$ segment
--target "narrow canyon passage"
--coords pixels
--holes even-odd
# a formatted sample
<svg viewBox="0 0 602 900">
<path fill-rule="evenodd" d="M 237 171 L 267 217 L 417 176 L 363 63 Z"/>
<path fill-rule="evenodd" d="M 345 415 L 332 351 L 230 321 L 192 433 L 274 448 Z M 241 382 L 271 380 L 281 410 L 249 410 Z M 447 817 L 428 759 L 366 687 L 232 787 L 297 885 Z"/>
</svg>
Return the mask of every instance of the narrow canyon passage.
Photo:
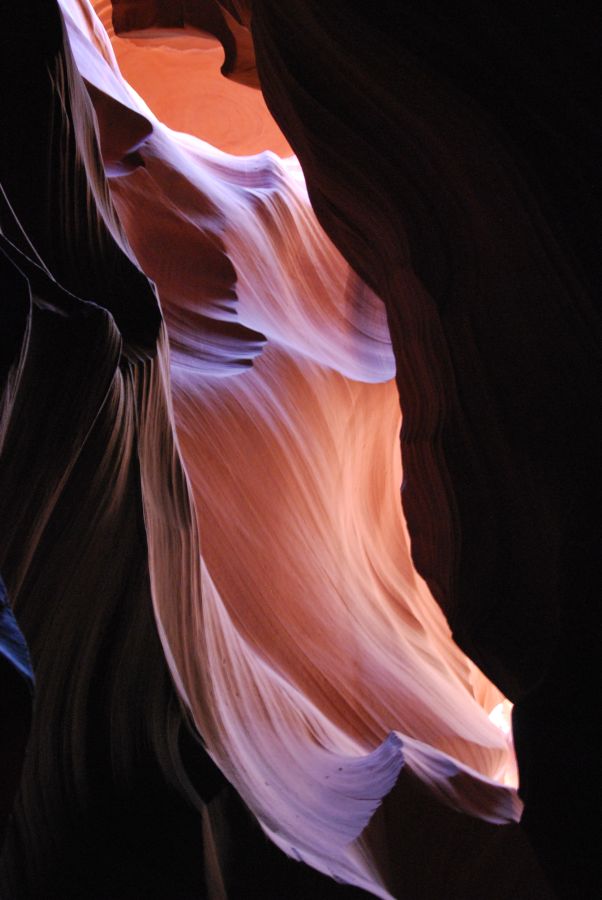
<svg viewBox="0 0 602 900">
<path fill-rule="evenodd" d="M 549 617 L 530 619 L 556 575 L 521 577 L 545 552 L 530 533 L 533 509 L 558 514 L 544 491 L 551 477 L 515 466 L 498 399 L 470 430 L 495 377 L 506 391 L 534 347 L 516 344 L 516 371 L 492 349 L 489 368 L 457 348 L 488 340 L 488 324 L 459 315 L 454 296 L 472 297 L 467 252 L 456 246 L 452 279 L 436 234 L 421 233 L 409 197 L 404 227 L 394 208 L 404 190 L 350 201 L 332 168 L 333 144 L 311 132 L 333 106 L 317 109 L 309 91 L 286 81 L 294 50 L 280 55 L 284 13 L 258 3 L 251 22 L 262 87 L 285 135 L 265 107 L 244 14 L 215 4 L 137 4 L 65 0 L 11 15 L 7 23 L 30 50 L 5 76 L 21 79 L 31 122 L 3 157 L 2 243 L 17 327 L 7 345 L 2 496 L 7 512 L 0 570 L 32 656 L 37 695 L 29 747 L 1 862 L 6 896 L 181 897 L 357 896 L 359 889 L 380 897 L 553 898 L 523 830 L 508 696 L 526 710 L 557 639 Z M 461 104 L 446 148 L 456 161 L 444 172 L 422 125 L 408 117 L 449 191 L 460 174 Z M 493 215 L 499 231 L 483 239 L 483 279 L 496 261 L 487 248 L 506 241 L 511 218 L 532 235 L 515 207 L 502 218 L 503 198 Z M 509 546 L 497 521 L 524 487 L 527 499 Z M 503 155 L 484 131 L 474 137 L 486 181 Z M 358 141 L 341 159 L 340 178 L 352 164 L 354 190 L 366 185 Z M 527 583 L 534 589 L 531 612 L 521 621 L 513 604 Z M 485 199 L 467 179 L 465 199 L 473 213 Z M 517 566 L 499 579 L 496 559 L 504 549 Z M 504 498 L 489 486 L 495 446 L 498 483 L 510 489 Z M 539 331 L 544 363 L 554 329 L 547 323 Z M 529 236 L 529 284 L 541 251 Z M 7 124 L 19 122 L 19 103 L 7 99 Z M 111 872 L 93 854 L 105 845 Z M 515 196 L 498 172 L 501 198 Z M 37 16 L 47 27 L 30 39 Z"/>
</svg>

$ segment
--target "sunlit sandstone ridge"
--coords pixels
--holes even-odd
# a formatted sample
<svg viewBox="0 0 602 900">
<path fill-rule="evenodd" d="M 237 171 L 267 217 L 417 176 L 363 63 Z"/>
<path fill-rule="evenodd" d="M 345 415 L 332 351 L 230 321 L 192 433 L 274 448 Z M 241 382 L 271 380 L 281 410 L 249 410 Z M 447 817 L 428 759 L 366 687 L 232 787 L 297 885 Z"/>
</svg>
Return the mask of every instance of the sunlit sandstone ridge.
<svg viewBox="0 0 602 900">
<path fill-rule="evenodd" d="M 174 406 L 182 450 L 195 495 L 206 571 L 204 598 L 182 595 L 157 575 L 156 605 L 178 670 L 197 668 L 198 680 L 183 681 L 184 694 L 216 758 L 281 845 L 333 872 L 337 868 L 303 829 L 303 816 L 325 816 L 324 832 L 341 830 L 345 845 L 367 820 L 360 798 L 337 828 L 327 820 L 339 791 L 348 792 L 347 769 L 334 764 L 345 753 L 356 759 L 354 792 L 362 793 L 361 753 L 374 749 L 393 731 L 401 733 L 399 766 L 404 738 L 422 741 L 490 778 L 504 780 L 513 769 L 505 738 L 486 718 L 502 698 L 454 646 L 443 617 L 411 565 L 399 498 L 398 403 L 383 307 L 345 266 L 313 218 L 296 164 L 268 155 L 237 160 L 195 139 L 170 132 L 122 85 L 133 108 L 152 123 L 152 132 L 139 149 L 145 166 L 112 184 L 113 197 L 137 259 L 157 285 L 172 338 Z M 234 379 L 217 379 L 216 363 L 204 374 L 203 358 L 195 355 L 194 316 L 200 314 L 238 323 L 266 336 L 267 344 L 248 373 Z M 138 55 L 137 90 L 156 99 L 159 59 L 173 55 L 180 38 L 167 35 L 128 48 L 125 40 L 115 39 L 122 59 Z M 199 72 L 189 60 L 189 81 L 199 80 L 201 111 L 208 121 L 219 121 L 224 97 L 236 84 L 212 92 L 201 55 Z M 190 603 L 190 623 L 202 616 L 201 632 L 173 635 L 174 605 Z M 78 55 L 81 74 L 109 93 L 116 68 L 102 78 L 98 62 Z M 220 337 L 225 371 L 247 351 L 244 336 Z M 227 148 L 244 154 L 249 140 L 243 123 L 228 122 Z M 310 739 L 316 728 L 332 754 L 332 767 Z M 171 94 L 171 114 L 189 109 L 189 97 Z M 213 683 L 216 708 L 207 712 L 206 681 Z M 470 811 L 496 819 L 486 799 Z M 394 752 L 383 778 L 394 780 Z"/>
</svg>

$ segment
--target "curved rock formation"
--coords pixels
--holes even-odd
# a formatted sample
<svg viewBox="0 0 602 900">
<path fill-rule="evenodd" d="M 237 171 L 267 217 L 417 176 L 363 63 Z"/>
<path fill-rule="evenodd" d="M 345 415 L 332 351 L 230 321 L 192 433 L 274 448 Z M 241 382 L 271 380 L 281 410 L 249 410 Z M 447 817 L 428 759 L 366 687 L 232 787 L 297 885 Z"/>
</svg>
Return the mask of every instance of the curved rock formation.
<svg viewBox="0 0 602 900">
<path fill-rule="evenodd" d="M 50 896 L 252 896 L 252 888 L 231 873 L 253 846 L 275 873 L 281 863 L 257 838 L 225 776 L 274 842 L 298 860 L 376 895 L 423 897 L 442 884 L 450 898 L 550 896 L 517 826 L 520 804 L 513 786 L 513 746 L 494 720 L 505 698 L 455 646 L 445 619 L 412 562 L 408 534 L 400 506 L 399 403 L 385 310 L 373 288 L 389 299 L 384 282 L 363 283 L 317 225 L 297 162 L 271 153 L 237 157 L 165 126 L 121 76 L 108 35 L 87 0 L 60 0 L 64 19 L 47 3 L 7 13 L 5 32 L 28 51 L 11 63 L 5 80 L 23 81 L 26 98 L 3 100 L 7 128 L 18 135 L 2 156 L 2 230 L 17 328 L 9 358 L 1 495 L 7 511 L 0 566 L 32 654 L 38 689 L 30 749 L 2 863 L 4 890 L 13 897 Z M 393 331 L 405 432 L 404 477 L 415 479 L 412 406 L 408 425 L 402 390 L 429 384 L 431 370 L 399 367 L 400 335 Z M 391 257 L 400 308 L 418 309 L 426 290 Z M 337 896 L 337 889 L 298 865 L 284 879 L 304 896 Z M 453 859 L 476 850 L 487 854 L 488 866 L 464 875 Z M 427 846 L 445 842 L 428 874 L 415 854 L 418 833 Z M 411 515 L 412 552 L 420 561 L 425 545 Z M 421 329 L 404 334 L 419 361 Z M 25 100 L 31 115 L 19 131 L 19 107 Z M 276 877 L 261 896 L 282 896 Z M 228 851 L 227 831 L 239 835 L 240 846 Z M 157 35 L 157 46 L 171 48 L 172 35 Z M 98 843 L 110 862 L 93 858 Z M 64 864 L 76 846 L 81 860 Z M 205 747 L 187 728 L 191 719 Z"/>
</svg>

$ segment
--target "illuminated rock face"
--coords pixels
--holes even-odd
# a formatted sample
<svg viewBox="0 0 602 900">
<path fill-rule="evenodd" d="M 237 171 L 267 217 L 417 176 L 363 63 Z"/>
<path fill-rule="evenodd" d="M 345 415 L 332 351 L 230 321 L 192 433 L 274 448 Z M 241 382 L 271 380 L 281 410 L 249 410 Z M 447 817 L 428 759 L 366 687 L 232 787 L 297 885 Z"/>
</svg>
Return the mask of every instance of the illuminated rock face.
<svg viewBox="0 0 602 900">
<path fill-rule="evenodd" d="M 513 789 L 513 750 L 494 720 L 504 697 L 453 644 L 448 625 L 411 560 L 409 539 L 400 504 L 399 396 L 429 385 L 430 369 L 399 369 L 400 338 L 394 329 L 397 375 L 384 305 L 348 266 L 315 220 L 298 162 L 268 153 L 247 157 L 263 143 L 285 155 L 288 147 L 264 113 L 265 129 L 223 129 L 229 153 L 166 127 L 124 81 L 112 52 L 108 6 L 63 0 L 67 45 L 54 10 L 17 13 L 9 26 L 29 36 L 36 14 L 49 22 L 32 51 L 34 75 L 27 79 L 33 120 L 3 161 L 3 247 L 19 288 L 10 296 L 24 324 L 8 351 L 4 498 L 13 515 L 0 562 L 33 656 L 39 693 L 32 745 L 3 862 L 5 883 L 14 897 L 39 894 L 84 828 L 83 846 L 115 826 L 113 805 L 128 804 L 128 815 L 111 838 L 109 855 L 130 868 L 113 882 L 92 859 L 67 864 L 62 895 L 127 896 L 178 890 L 178 896 L 252 896 L 250 886 L 237 881 L 253 840 L 269 874 L 259 893 L 276 897 L 296 884 L 303 897 L 347 892 L 297 865 L 283 873 L 275 852 L 258 843 L 231 788 L 182 726 L 189 713 L 211 757 L 275 843 L 296 859 L 379 896 L 430 896 L 443 885 L 458 898 L 549 896 L 517 828 L 520 804 Z M 198 39 L 155 33 L 150 44 L 114 44 L 124 59 L 138 55 L 137 89 L 147 99 L 143 53 L 149 54 L 148 101 L 165 102 L 156 73 L 182 39 L 185 53 L 204 53 Z M 427 298 L 418 278 L 374 243 L 373 252 L 395 272 L 395 299 L 402 309 L 416 310 Z M 177 823 L 160 853 L 153 853 L 152 822 L 163 815 Z M 27 138 L 39 153 L 37 191 L 22 178 Z M 487 870 L 460 871 L 455 860 L 479 851 L 488 854 Z M 161 779 L 196 799 L 201 814 L 185 810 Z M 228 828 L 243 837 L 228 859 L 223 810 L 236 820 Z M 432 459 L 428 429 L 439 406 L 425 418 L 423 467 Z M 425 334 L 409 329 L 408 344 L 419 360 Z M 418 519 L 410 520 L 414 555 L 424 549 Z M 410 461 L 419 459 L 411 421 L 405 425 Z M 202 99 L 206 116 L 215 116 L 220 91 Z M 391 296 L 365 266 L 356 266 L 386 300 Z M 195 864 L 193 840 L 203 815 L 203 844 Z M 171 113 L 185 120 L 190 99 L 185 93 Z M 426 868 L 415 850 L 430 845 L 434 859 Z M 203 75 L 220 83 L 216 68 L 202 64 Z M 8 101 L 7 120 L 17 123 L 19 110 Z"/>
</svg>

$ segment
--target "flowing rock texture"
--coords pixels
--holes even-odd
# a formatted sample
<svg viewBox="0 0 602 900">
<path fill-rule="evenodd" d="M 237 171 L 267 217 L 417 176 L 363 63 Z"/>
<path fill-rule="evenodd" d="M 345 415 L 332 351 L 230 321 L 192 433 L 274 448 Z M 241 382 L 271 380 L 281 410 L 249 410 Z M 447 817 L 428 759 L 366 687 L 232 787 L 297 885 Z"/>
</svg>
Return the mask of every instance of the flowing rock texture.
<svg viewBox="0 0 602 900">
<path fill-rule="evenodd" d="M 1 12 L 4 74 L 0 261 L 3 267 L 1 536 L 0 567 L 22 637 L 21 670 L 9 653 L 7 683 L 7 810 L 17 794 L 1 855 L 0 886 L 6 898 L 247 898 L 256 897 L 553 898 L 523 831 L 507 695 L 515 702 L 522 793 L 544 864 L 554 842 L 537 824 L 553 804 L 542 802 L 563 753 L 576 768 L 591 726 L 578 705 L 572 746 L 566 720 L 551 734 L 550 707 L 570 703 L 588 671 L 595 634 L 587 539 L 577 517 L 591 493 L 587 463 L 594 446 L 588 393 L 594 374 L 585 242 L 579 267 L 542 210 L 507 137 L 463 87 L 481 50 L 457 73 L 452 50 L 471 34 L 436 17 L 372 16 L 347 4 L 170 2 L 38 1 Z M 35 674 L 35 705 L 21 774 L 30 713 L 13 682 L 31 677 L 26 640 Z M 586 777 L 574 770 L 567 777 L 579 802 Z M 575 649 L 583 615 L 592 626 Z M 572 440 L 584 447 L 575 472 Z M 567 873 L 551 867 L 562 892 Z"/>
</svg>

